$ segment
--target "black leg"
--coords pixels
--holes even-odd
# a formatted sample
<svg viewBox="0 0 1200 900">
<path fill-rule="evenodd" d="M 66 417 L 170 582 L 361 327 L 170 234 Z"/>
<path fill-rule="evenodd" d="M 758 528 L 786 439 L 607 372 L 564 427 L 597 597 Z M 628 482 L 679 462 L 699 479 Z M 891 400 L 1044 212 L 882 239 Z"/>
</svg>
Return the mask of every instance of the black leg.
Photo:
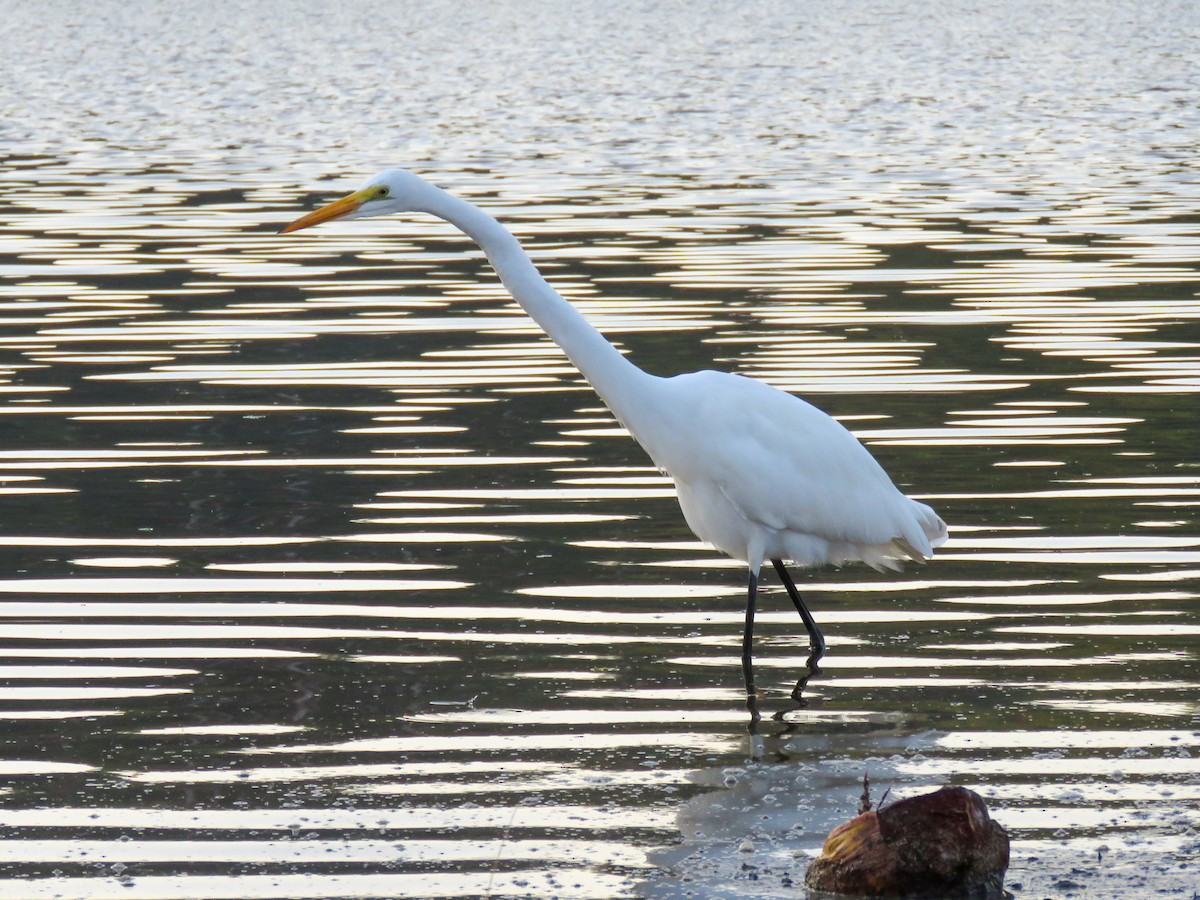
<svg viewBox="0 0 1200 900">
<path fill-rule="evenodd" d="M 823 634 L 806 606 L 782 560 L 778 559 L 772 559 L 772 563 L 788 594 L 802 619 L 810 638 L 810 651 L 809 664 L 811 668 L 824 655 L 826 646 Z"/>
<path fill-rule="evenodd" d="M 752 568 L 749 573 L 748 584 L 747 602 L 742 652 L 742 666 L 748 697 L 753 698 L 755 691 L 752 656 L 752 643 L 756 601 L 758 574 Z"/>
<path fill-rule="evenodd" d="M 815 652 L 811 652 L 806 664 L 806 673 L 799 677 L 791 693 L 792 698 L 800 708 L 808 707 L 808 700 L 802 695 L 811 678 L 822 673 L 822 671 L 817 664 L 819 657 Z"/>
</svg>

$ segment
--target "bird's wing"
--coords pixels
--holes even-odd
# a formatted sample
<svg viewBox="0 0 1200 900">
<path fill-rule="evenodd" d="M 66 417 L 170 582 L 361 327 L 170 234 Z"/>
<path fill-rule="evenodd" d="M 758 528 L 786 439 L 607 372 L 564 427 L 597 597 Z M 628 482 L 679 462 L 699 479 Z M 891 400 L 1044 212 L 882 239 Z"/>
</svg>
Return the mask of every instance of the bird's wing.
<svg viewBox="0 0 1200 900">
<path fill-rule="evenodd" d="M 831 542 L 865 546 L 908 545 L 914 557 L 929 557 L 939 521 L 930 509 L 931 522 L 923 522 L 919 504 L 902 495 L 872 456 L 844 426 L 806 402 L 763 383 L 737 376 L 705 372 L 692 375 L 695 387 L 688 390 L 703 397 L 696 409 L 697 424 L 695 445 L 675 477 L 713 482 L 744 517 L 773 531 L 813 536 Z"/>
</svg>

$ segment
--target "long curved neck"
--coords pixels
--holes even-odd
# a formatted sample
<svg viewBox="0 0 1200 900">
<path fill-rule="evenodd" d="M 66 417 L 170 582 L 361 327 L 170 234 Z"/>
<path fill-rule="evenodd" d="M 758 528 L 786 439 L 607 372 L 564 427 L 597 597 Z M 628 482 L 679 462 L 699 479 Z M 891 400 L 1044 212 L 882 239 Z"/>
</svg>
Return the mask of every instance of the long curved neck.
<svg viewBox="0 0 1200 900">
<path fill-rule="evenodd" d="M 428 201 L 420 205 L 422 210 L 443 219 L 464 232 L 480 246 L 511 295 L 524 310 L 566 354 L 616 416 L 628 427 L 630 411 L 626 399 L 635 397 L 654 378 L 629 361 L 564 298 L 547 283 L 513 234 L 485 211 L 430 184 Z"/>
</svg>

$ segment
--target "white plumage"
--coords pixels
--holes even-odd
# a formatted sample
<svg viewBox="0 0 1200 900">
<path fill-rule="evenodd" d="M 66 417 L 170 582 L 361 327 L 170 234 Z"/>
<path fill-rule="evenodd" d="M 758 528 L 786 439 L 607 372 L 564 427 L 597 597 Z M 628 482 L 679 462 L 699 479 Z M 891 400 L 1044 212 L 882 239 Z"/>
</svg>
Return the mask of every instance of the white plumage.
<svg viewBox="0 0 1200 900">
<path fill-rule="evenodd" d="M 930 507 L 904 496 L 860 442 L 842 425 L 805 401 L 753 379 L 712 370 L 661 378 L 635 367 L 545 281 L 515 238 L 487 213 L 404 170 L 390 169 L 368 180 L 359 190 L 289 224 L 281 232 L 293 231 L 328 220 L 410 211 L 427 212 L 458 227 L 478 243 L 517 302 L 566 353 L 620 421 L 675 484 L 686 522 L 699 538 L 749 566 L 749 582 L 742 662 L 748 687 L 752 687 L 751 644 L 758 574 L 763 562 L 771 559 L 810 634 L 813 663 L 824 651 L 824 639 L 782 564 L 786 560 L 806 567 L 862 561 L 878 569 L 897 569 L 902 558 L 925 560 L 947 537 L 946 525 Z"/>
</svg>

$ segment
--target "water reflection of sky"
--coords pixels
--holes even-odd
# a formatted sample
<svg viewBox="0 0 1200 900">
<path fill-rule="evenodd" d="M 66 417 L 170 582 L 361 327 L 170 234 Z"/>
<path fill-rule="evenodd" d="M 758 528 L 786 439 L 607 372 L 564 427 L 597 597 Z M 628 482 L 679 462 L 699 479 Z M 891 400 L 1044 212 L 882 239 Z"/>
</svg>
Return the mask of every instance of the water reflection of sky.
<svg viewBox="0 0 1200 900">
<path fill-rule="evenodd" d="M 233 12 L 167 4 L 5 5 L 0 73 L 0 634 L 0 717 L 7 726 L 0 897 L 684 896 L 794 897 L 805 855 L 857 805 L 863 770 L 897 797 L 952 780 L 981 790 L 1016 840 L 1010 887 L 1018 896 L 1191 896 L 1180 866 L 1196 859 L 1197 737 L 1195 467 L 1197 191 L 1191 6 L 1151 2 L 1090 17 L 1073 8 L 830 5 L 819 16 L 754 8 L 673 11 L 636 3 L 573 9 L 571 19 L 516 1 L 462 9 L 265 3 Z M 669 488 L 556 350 L 508 300 L 478 251 L 442 224 L 414 217 L 332 225 L 283 239 L 276 227 L 376 169 L 397 163 L 414 167 L 508 221 L 552 282 L 642 366 L 662 374 L 716 365 L 810 396 L 865 440 L 901 485 L 950 520 L 954 537 L 932 565 L 894 576 L 857 569 L 811 573 L 806 582 L 831 651 L 800 705 L 787 698 L 806 656 L 794 615 L 765 597 L 758 659 L 770 725 L 747 737 L 738 670 L 740 571 L 691 538 Z"/>
</svg>

